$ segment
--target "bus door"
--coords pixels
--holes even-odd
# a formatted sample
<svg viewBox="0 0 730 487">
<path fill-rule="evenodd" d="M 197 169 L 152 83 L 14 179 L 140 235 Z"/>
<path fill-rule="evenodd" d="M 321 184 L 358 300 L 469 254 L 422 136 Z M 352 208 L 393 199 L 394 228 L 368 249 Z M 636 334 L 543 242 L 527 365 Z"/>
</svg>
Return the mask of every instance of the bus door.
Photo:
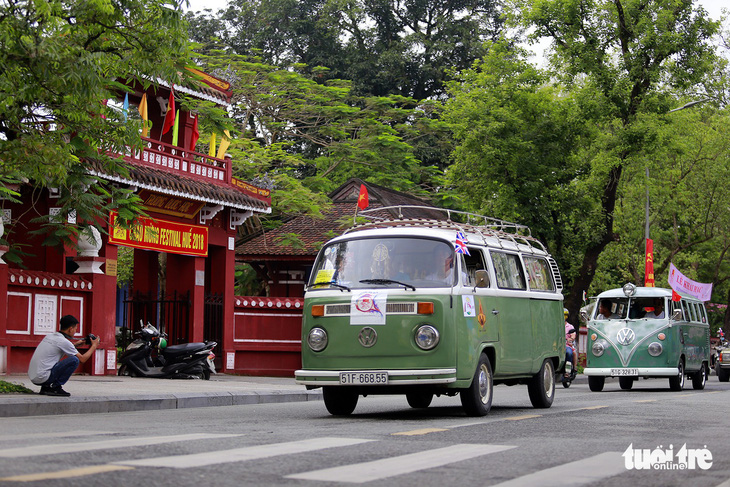
<svg viewBox="0 0 730 487">
<path fill-rule="evenodd" d="M 498 315 L 491 313 L 496 307 L 495 293 L 489 275 L 487 262 L 481 248 L 468 247 L 469 254 L 460 255 L 463 272 L 461 274 L 462 283 L 464 287 L 462 294 L 462 304 L 464 308 L 464 316 L 470 319 L 476 334 L 473 338 L 476 343 L 493 342 L 499 342 Z M 477 271 L 482 271 L 479 276 L 486 276 L 486 280 L 477 281 Z"/>
<path fill-rule="evenodd" d="M 499 346 L 497 350 L 497 365 L 500 375 L 515 375 L 535 372 L 533 356 L 535 351 L 533 340 L 531 309 L 529 297 L 527 291 L 526 281 L 519 254 L 490 249 L 489 253 L 495 276 L 495 291 L 494 307 L 487 311 L 492 313 L 497 320 L 499 339 Z"/>
<path fill-rule="evenodd" d="M 564 354 L 565 334 L 565 324 L 562 301 L 555 299 L 555 283 L 549 263 L 545 258 L 523 254 L 523 262 L 527 275 L 529 288 L 531 297 L 530 302 L 533 339 L 535 350 L 533 361 L 533 368 L 538 370 L 546 356 L 558 354 L 561 360 Z M 578 325 L 573 327 L 578 331 Z"/>
</svg>

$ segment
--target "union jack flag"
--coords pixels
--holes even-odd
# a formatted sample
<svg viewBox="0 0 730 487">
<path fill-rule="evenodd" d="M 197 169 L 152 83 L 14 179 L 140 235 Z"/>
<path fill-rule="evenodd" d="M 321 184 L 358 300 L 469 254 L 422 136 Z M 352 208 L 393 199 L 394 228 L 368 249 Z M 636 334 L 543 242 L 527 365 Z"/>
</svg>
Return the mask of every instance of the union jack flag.
<svg viewBox="0 0 730 487">
<path fill-rule="evenodd" d="M 469 251 L 466 245 L 468 243 L 467 239 L 463 233 L 464 232 L 456 232 L 456 238 L 454 244 L 454 249 L 456 253 L 462 253 L 460 254 L 470 255 Z"/>
</svg>

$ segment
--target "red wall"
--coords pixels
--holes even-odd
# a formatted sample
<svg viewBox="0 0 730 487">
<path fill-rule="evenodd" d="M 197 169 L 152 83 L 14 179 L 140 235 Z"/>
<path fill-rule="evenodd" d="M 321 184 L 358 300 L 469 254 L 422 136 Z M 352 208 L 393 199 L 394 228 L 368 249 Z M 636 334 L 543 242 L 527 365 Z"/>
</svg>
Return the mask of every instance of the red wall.
<svg viewBox="0 0 730 487">
<path fill-rule="evenodd" d="M 250 375 L 263 375 L 293 377 L 293 372 L 301 367 L 301 333 L 303 298 L 277 298 L 236 296 L 235 301 L 233 328 L 233 352 L 227 351 L 235 354 L 235 366 L 232 372 Z M 225 364 L 229 357 L 224 357 Z"/>
</svg>

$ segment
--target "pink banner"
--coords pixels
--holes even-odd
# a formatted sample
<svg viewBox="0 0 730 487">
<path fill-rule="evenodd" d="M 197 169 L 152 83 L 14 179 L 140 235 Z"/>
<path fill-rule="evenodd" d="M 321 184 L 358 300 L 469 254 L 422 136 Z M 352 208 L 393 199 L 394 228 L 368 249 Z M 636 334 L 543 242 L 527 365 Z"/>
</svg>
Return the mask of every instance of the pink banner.
<svg viewBox="0 0 730 487">
<path fill-rule="evenodd" d="M 670 264 L 669 275 L 668 281 L 669 285 L 675 292 L 687 294 L 696 298 L 702 301 L 710 301 L 712 290 L 712 284 L 699 283 L 688 278 L 678 271 L 674 264 Z"/>
</svg>

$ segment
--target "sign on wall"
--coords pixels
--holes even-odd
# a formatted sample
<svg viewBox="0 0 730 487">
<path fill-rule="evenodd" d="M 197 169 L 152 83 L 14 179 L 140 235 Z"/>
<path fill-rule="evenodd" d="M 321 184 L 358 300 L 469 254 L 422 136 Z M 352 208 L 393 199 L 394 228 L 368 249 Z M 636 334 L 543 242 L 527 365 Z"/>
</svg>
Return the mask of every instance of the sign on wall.
<svg viewBox="0 0 730 487">
<path fill-rule="evenodd" d="M 109 229 L 109 243 L 143 249 L 171 253 L 206 257 L 208 253 L 208 228 L 204 226 L 180 223 L 163 220 L 153 220 L 149 218 L 140 218 L 134 227 L 128 230 L 123 228 L 117 224 L 118 213 L 113 210 L 110 214 Z"/>
<path fill-rule="evenodd" d="M 205 204 L 202 202 L 197 202 L 174 196 L 155 193 L 144 189 L 139 192 L 139 196 L 143 201 L 143 203 L 148 211 L 164 214 L 192 219 Z"/>
</svg>

